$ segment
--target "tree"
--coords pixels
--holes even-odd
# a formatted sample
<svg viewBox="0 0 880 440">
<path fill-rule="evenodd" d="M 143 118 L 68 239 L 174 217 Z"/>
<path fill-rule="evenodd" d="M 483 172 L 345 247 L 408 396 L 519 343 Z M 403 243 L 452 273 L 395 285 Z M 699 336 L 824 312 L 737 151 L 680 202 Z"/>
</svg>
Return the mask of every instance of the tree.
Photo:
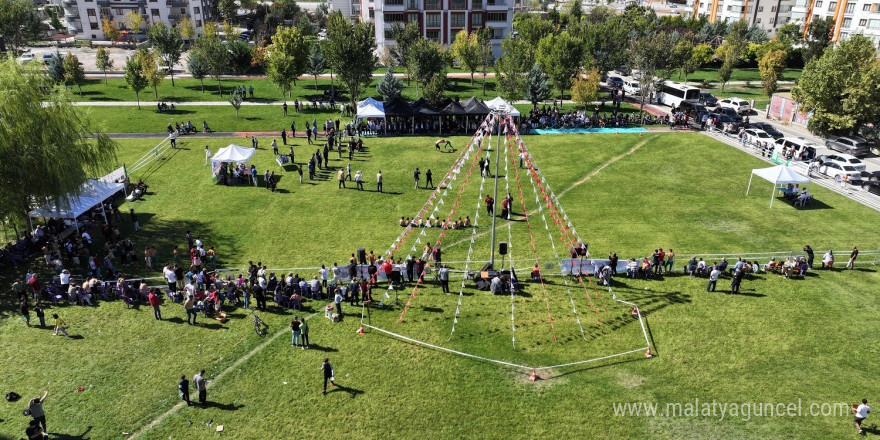
<svg viewBox="0 0 880 440">
<path fill-rule="evenodd" d="M 231 21 L 227 20 L 223 20 L 222 27 L 225 38 L 227 42 L 231 42 L 231 41 L 239 39 L 240 35 L 236 30 Z"/>
<path fill-rule="evenodd" d="M 417 83 L 417 88 L 425 85 L 436 76 L 445 76 L 445 72 L 447 61 L 442 48 L 439 44 L 433 41 L 425 39 L 419 39 L 410 49 L 408 62 L 411 66 L 412 74 Z"/>
<path fill-rule="evenodd" d="M 732 75 L 733 66 L 733 62 L 732 58 L 725 58 L 722 64 L 718 70 L 718 76 L 721 83 L 721 90 L 724 91 L 726 84 L 730 79 Z"/>
<path fill-rule="evenodd" d="M 33 1 L 25 0 L 4 0 L 0 2 L 0 48 L 3 52 L 10 51 L 14 54 L 17 54 L 20 48 L 29 40 L 38 38 L 41 33 L 41 19 L 39 13 L 35 10 Z"/>
<path fill-rule="evenodd" d="M 541 39 L 538 45 L 537 59 L 544 68 L 551 82 L 560 93 L 565 100 L 565 93 L 571 86 L 572 79 L 582 65 L 582 45 L 572 37 L 568 31 L 563 31 L 558 34 L 551 34 Z"/>
<path fill-rule="evenodd" d="M 326 67 L 326 59 L 323 54 L 320 44 L 316 42 L 311 45 L 308 57 L 308 73 L 314 76 L 315 90 L 318 90 L 317 76 L 323 73 Z"/>
<path fill-rule="evenodd" d="M 569 1 L 570 4 L 568 9 L 568 13 L 569 17 L 575 21 L 579 21 L 583 15 L 583 7 L 580 0 Z"/>
<path fill-rule="evenodd" d="M 445 89 L 447 80 L 445 75 L 434 75 L 423 87 L 423 98 L 431 105 L 435 107 L 439 107 L 444 99 Z"/>
<path fill-rule="evenodd" d="M 251 69 L 253 62 L 253 52 L 250 46 L 247 42 L 236 39 L 225 43 L 229 57 L 229 69 L 231 73 L 238 74 L 243 74 L 247 72 Z"/>
<path fill-rule="evenodd" d="M 877 59 L 875 49 L 870 40 L 859 34 L 842 41 L 835 47 L 830 47 L 819 57 L 807 64 L 797 85 L 792 91 L 793 97 L 800 103 L 800 111 L 804 113 L 812 113 L 808 127 L 813 131 L 821 134 L 846 133 L 859 129 L 863 125 L 876 122 L 880 113 L 880 100 L 877 85 L 880 80 L 880 63 Z"/>
<path fill-rule="evenodd" d="M 482 54 L 482 49 L 480 46 L 480 42 L 476 33 L 469 33 L 465 30 L 462 30 L 457 33 L 454 41 L 450 48 L 451 53 L 461 66 L 466 68 L 470 73 L 471 81 L 472 86 L 474 82 L 474 73 L 480 65 Z"/>
<path fill-rule="evenodd" d="M 297 27 L 302 35 L 308 37 L 312 37 L 318 34 L 318 29 L 316 25 L 312 22 L 307 13 L 302 13 L 297 21 Z"/>
<path fill-rule="evenodd" d="M 234 0 L 218 0 L 217 5 L 218 11 L 219 9 L 220 16 L 226 20 L 234 19 L 237 15 L 238 11 L 238 6 Z"/>
<path fill-rule="evenodd" d="M 80 95 L 82 97 L 81 85 L 86 81 L 85 71 L 82 65 L 76 56 L 69 52 L 63 62 L 64 66 L 64 80 L 67 85 L 76 85 Z"/>
<path fill-rule="evenodd" d="M 126 26 L 130 31 L 134 34 L 140 33 L 143 28 L 145 24 L 144 17 L 138 12 L 134 10 L 130 10 L 124 15 L 123 19 Z"/>
<path fill-rule="evenodd" d="M 377 91 L 383 98 L 384 102 L 389 102 L 399 98 L 404 87 L 403 83 L 399 79 L 394 76 L 392 69 L 387 69 L 382 81 L 377 86 Z"/>
<path fill-rule="evenodd" d="M 102 31 L 105 36 L 110 40 L 114 46 L 121 36 L 121 32 L 117 25 L 109 17 L 103 17 L 102 20 Z"/>
<path fill-rule="evenodd" d="M 98 47 L 96 54 L 96 67 L 102 71 L 104 75 L 105 79 L 105 87 L 107 84 L 107 80 L 106 71 L 113 68 L 113 62 L 109 55 L 108 51 L 102 47 Z"/>
<path fill-rule="evenodd" d="M 268 65 L 268 78 L 279 87 L 285 100 L 291 89 L 291 82 L 295 83 L 297 77 L 306 72 L 306 63 L 308 56 L 308 45 L 298 28 L 292 27 L 284 28 L 280 26 L 272 37 L 272 44 L 269 48 Z"/>
<path fill-rule="evenodd" d="M 787 22 L 777 30 L 776 35 L 777 40 L 784 45 L 786 52 L 791 52 L 794 46 L 800 43 L 802 38 L 802 34 L 800 26 L 794 22 Z"/>
<path fill-rule="evenodd" d="M 194 51 L 200 52 L 200 60 L 204 62 L 204 66 L 209 75 L 218 82 L 218 90 L 222 98 L 222 80 L 221 76 L 227 72 L 229 60 L 229 54 L 226 46 L 221 43 L 216 33 L 203 32 L 202 36 L 196 39 Z M 210 28 L 205 25 L 205 29 Z"/>
<path fill-rule="evenodd" d="M 191 40 L 195 37 L 196 33 L 192 21 L 188 15 L 186 15 L 180 20 L 176 26 L 179 31 L 181 36 L 187 41 Z"/>
<path fill-rule="evenodd" d="M 54 88 L 50 80 L 36 63 L 21 65 L 13 57 L 6 57 L 0 63 L 0 90 L 4 90 L 0 108 L 4 127 L 0 132 L 0 197 L 0 218 L 23 220 L 32 205 L 53 202 L 58 206 L 64 207 L 67 193 L 77 190 L 87 179 L 103 174 L 115 161 L 117 144 L 102 133 L 95 130 L 87 114 L 71 105 L 68 92 Z"/>
<path fill-rule="evenodd" d="M 694 48 L 689 40 L 682 39 L 673 47 L 673 62 L 680 72 L 678 76 L 680 80 L 682 74 L 684 74 L 686 82 L 688 75 L 696 70 L 696 66 L 694 62 L 693 55 Z"/>
<path fill-rule="evenodd" d="M 375 52 L 374 28 L 372 23 L 352 23 L 338 11 L 334 11 L 327 19 L 327 37 L 324 48 L 325 55 L 331 67 L 338 72 L 339 80 L 348 88 L 351 105 L 355 105 L 361 93 L 372 81 L 372 73 L 377 63 Z"/>
<path fill-rule="evenodd" d="M 64 82 L 65 74 L 65 68 L 63 59 L 60 53 L 56 51 L 47 62 L 46 65 L 47 72 L 49 76 L 54 82 L 59 84 Z"/>
<path fill-rule="evenodd" d="M 710 45 L 706 44 L 699 44 L 693 47 L 692 55 L 692 59 L 693 65 L 697 68 L 706 64 L 712 61 L 715 51 Z"/>
<path fill-rule="evenodd" d="M 763 88 L 769 98 L 777 91 L 777 84 L 785 67 L 785 62 L 786 56 L 785 51 L 779 49 L 766 52 L 760 60 L 758 64 Z"/>
<path fill-rule="evenodd" d="M 535 63 L 528 73 L 526 80 L 526 84 L 525 93 L 523 97 L 531 103 L 535 109 L 539 103 L 548 99 L 552 96 L 552 90 L 548 82 L 544 72 L 539 63 Z"/>
<path fill-rule="evenodd" d="M 486 96 L 486 78 L 489 68 L 493 63 L 492 42 L 489 33 L 490 31 L 486 28 L 481 28 L 474 33 L 476 33 L 478 45 L 480 49 L 480 68 L 482 75 L 482 88 L 483 96 Z"/>
<path fill-rule="evenodd" d="M 158 87 L 163 81 L 165 74 L 162 70 L 159 69 L 158 60 L 155 52 L 142 47 L 136 52 L 135 56 L 139 58 L 139 63 L 143 74 L 147 80 L 148 86 L 154 88 L 155 97 L 158 101 Z"/>
<path fill-rule="evenodd" d="M 128 86 L 131 90 L 135 91 L 138 104 L 138 109 L 140 109 L 139 98 L 139 93 L 148 86 L 148 82 L 147 77 L 144 75 L 141 64 L 140 58 L 135 54 L 134 56 L 128 57 L 126 61 L 124 78 Z"/>
<path fill-rule="evenodd" d="M 397 64 L 404 67 L 407 75 L 407 84 L 411 84 L 412 70 L 409 61 L 409 55 L 410 49 L 417 41 L 421 39 L 421 35 L 418 23 L 414 22 L 408 22 L 405 26 L 399 22 L 393 22 L 391 29 L 392 38 L 396 41 L 396 45 L 391 48 L 392 53 L 396 60 Z"/>
<path fill-rule="evenodd" d="M 590 103 L 595 102 L 598 97 L 600 76 L 598 69 L 594 67 L 584 71 L 582 75 L 580 74 L 575 78 L 571 89 L 572 93 L 572 99 L 583 106 L 585 110 Z"/>
<path fill-rule="evenodd" d="M 497 60 L 495 64 L 496 76 L 496 84 L 502 97 L 509 100 L 518 100 L 524 95 L 525 89 L 525 73 L 534 65 L 535 61 L 530 55 L 529 43 L 524 39 L 517 38 L 510 33 L 502 42 L 501 51 L 501 55 Z"/>
<path fill-rule="evenodd" d="M 173 70 L 175 65 L 179 63 L 183 49 L 183 41 L 180 30 L 176 27 L 172 28 L 168 28 L 163 22 L 158 22 L 151 27 L 148 32 L 148 39 L 150 43 L 156 50 L 163 61 L 168 68 L 171 76 L 172 88 L 174 84 Z"/>
<path fill-rule="evenodd" d="M 675 43 L 673 36 L 666 32 L 659 32 L 652 35 L 640 38 L 632 42 L 629 52 L 630 67 L 638 72 L 635 76 L 639 83 L 640 109 L 640 120 L 644 111 L 644 105 L 651 94 L 656 90 L 671 68 L 672 49 Z"/>
<path fill-rule="evenodd" d="M 196 49 L 191 51 L 188 60 L 188 70 L 194 79 L 200 79 L 202 93 L 204 93 L 204 78 L 209 75 L 208 62 L 204 58 L 203 51 Z"/>
<path fill-rule="evenodd" d="M 238 117 L 240 108 L 242 104 L 242 96 L 241 91 L 237 88 L 235 88 L 228 98 L 229 103 L 232 105 L 236 113 L 236 117 Z"/>
<path fill-rule="evenodd" d="M 823 53 L 831 44 L 831 35 L 834 25 L 834 20 L 831 16 L 826 18 L 813 20 L 808 28 L 806 37 L 804 39 L 804 45 L 803 58 L 805 65 L 814 59 L 820 57 Z"/>
</svg>

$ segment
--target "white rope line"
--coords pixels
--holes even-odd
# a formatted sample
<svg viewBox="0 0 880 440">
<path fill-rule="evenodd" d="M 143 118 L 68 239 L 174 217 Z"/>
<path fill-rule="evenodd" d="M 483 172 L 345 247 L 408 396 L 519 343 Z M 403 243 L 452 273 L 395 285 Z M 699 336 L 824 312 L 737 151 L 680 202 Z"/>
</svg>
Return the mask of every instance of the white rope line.
<svg viewBox="0 0 880 440">
<path fill-rule="evenodd" d="M 133 173 L 149 165 L 158 158 L 170 149 L 170 136 L 165 138 L 158 144 L 130 165 L 128 169 L 128 173 Z"/>
<path fill-rule="evenodd" d="M 516 329 L 514 317 L 515 304 L 514 306 L 515 295 L 513 285 L 513 276 L 511 276 L 510 296 L 511 302 L 511 316 L 512 338 L 512 345 L 515 350 L 515 333 Z M 512 224 L 508 223 L 508 252 L 511 256 L 510 267 L 512 275 L 514 272 L 514 268 L 512 254 L 512 240 L 511 225 Z"/>
</svg>

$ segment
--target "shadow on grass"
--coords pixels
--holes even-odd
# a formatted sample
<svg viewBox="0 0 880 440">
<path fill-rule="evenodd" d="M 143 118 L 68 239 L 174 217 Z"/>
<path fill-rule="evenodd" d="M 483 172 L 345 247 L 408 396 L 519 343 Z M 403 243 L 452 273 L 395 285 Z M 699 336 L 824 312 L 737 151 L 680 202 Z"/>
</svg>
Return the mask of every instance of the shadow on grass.
<svg viewBox="0 0 880 440">
<path fill-rule="evenodd" d="M 232 403 L 227 403 L 225 404 L 217 402 L 211 401 L 210 400 L 205 403 L 205 405 L 200 407 L 207 408 L 214 408 L 226 411 L 236 411 L 244 407 L 244 405 Z M 194 404 L 193 406 L 197 407 L 201 405 Z"/>
<path fill-rule="evenodd" d="M 89 434 L 93 427 L 89 425 L 84 432 L 77 435 L 61 433 L 53 432 L 51 434 L 51 439 L 64 440 L 84 440 L 90 438 L 85 436 Z"/>
<path fill-rule="evenodd" d="M 361 394 L 364 394 L 364 391 L 357 389 L 340 385 L 337 385 L 328 391 L 327 394 L 331 394 L 335 392 L 345 392 L 349 393 L 350 397 L 354 398 Z"/>
<path fill-rule="evenodd" d="M 338 352 L 338 350 L 334 348 L 330 347 L 323 346 L 316 344 L 310 344 L 309 349 L 310 350 L 314 350 L 324 352 Z"/>
</svg>

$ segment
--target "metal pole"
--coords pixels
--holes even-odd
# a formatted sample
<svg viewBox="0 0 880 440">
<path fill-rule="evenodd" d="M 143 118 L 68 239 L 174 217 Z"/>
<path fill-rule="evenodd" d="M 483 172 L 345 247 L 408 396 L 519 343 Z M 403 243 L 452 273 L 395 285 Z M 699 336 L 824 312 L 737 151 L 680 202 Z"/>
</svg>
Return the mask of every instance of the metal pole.
<svg viewBox="0 0 880 440">
<path fill-rule="evenodd" d="M 490 263 L 494 270 L 494 264 L 496 240 L 496 217 L 495 213 L 497 205 L 498 183 L 498 179 L 500 155 L 501 129 L 501 119 L 502 113 L 498 112 L 496 116 L 498 120 L 497 127 L 497 134 L 498 138 L 494 182 L 494 195 L 493 197 L 495 201 L 493 205 L 492 216 L 491 239 Z"/>
</svg>

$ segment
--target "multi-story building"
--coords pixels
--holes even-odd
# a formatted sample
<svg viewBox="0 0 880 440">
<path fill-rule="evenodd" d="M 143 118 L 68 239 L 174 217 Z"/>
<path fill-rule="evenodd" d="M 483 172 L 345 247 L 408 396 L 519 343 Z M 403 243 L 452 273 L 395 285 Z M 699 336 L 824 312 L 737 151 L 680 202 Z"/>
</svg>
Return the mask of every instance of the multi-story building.
<svg viewBox="0 0 880 440">
<path fill-rule="evenodd" d="M 371 21 L 375 24 L 377 48 L 381 51 L 387 45 L 395 44 L 391 34 L 392 23 L 418 23 L 422 36 L 446 46 L 453 42 L 456 34 L 461 30 L 472 31 L 484 27 L 489 28 L 495 54 L 499 54 L 501 40 L 512 32 L 513 14 L 522 8 L 522 0 L 361 0 L 360 8 L 361 14 L 360 20 Z"/>
<path fill-rule="evenodd" d="M 836 42 L 852 35 L 861 34 L 869 38 L 877 45 L 880 41 L 880 0 L 860 0 L 856 1 L 836 0 L 795 0 L 792 12 L 792 20 L 802 25 L 805 33 L 812 22 L 819 19 L 830 18 L 834 19 L 834 26 L 832 32 L 832 41 Z"/>
<path fill-rule="evenodd" d="M 142 15 L 147 25 L 161 22 L 171 26 L 176 25 L 183 17 L 189 17 L 197 33 L 201 31 L 204 21 L 211 18 L 203 0 L 53 0 L 64 10 L 63 20 L 71 33 L 79 40 L 103 40 L 107 39 L 102 30 L 102 19 L 106 17 L 116 22 L 119 26 L 124 28 L 124 15 L 130 11 L 134 11 Z"/>
<path fill-rule="evenodd" d="M 792 8 L 796 0 L 691 0 L 688 5 L 692 7 L 695 16 L 705 16 L 712 22 L 745 20 L 750 25 L 756 25 L 767 31 L 770 36 L 774 35 L 777 30 L 791 19 Z"/>
</svg>

